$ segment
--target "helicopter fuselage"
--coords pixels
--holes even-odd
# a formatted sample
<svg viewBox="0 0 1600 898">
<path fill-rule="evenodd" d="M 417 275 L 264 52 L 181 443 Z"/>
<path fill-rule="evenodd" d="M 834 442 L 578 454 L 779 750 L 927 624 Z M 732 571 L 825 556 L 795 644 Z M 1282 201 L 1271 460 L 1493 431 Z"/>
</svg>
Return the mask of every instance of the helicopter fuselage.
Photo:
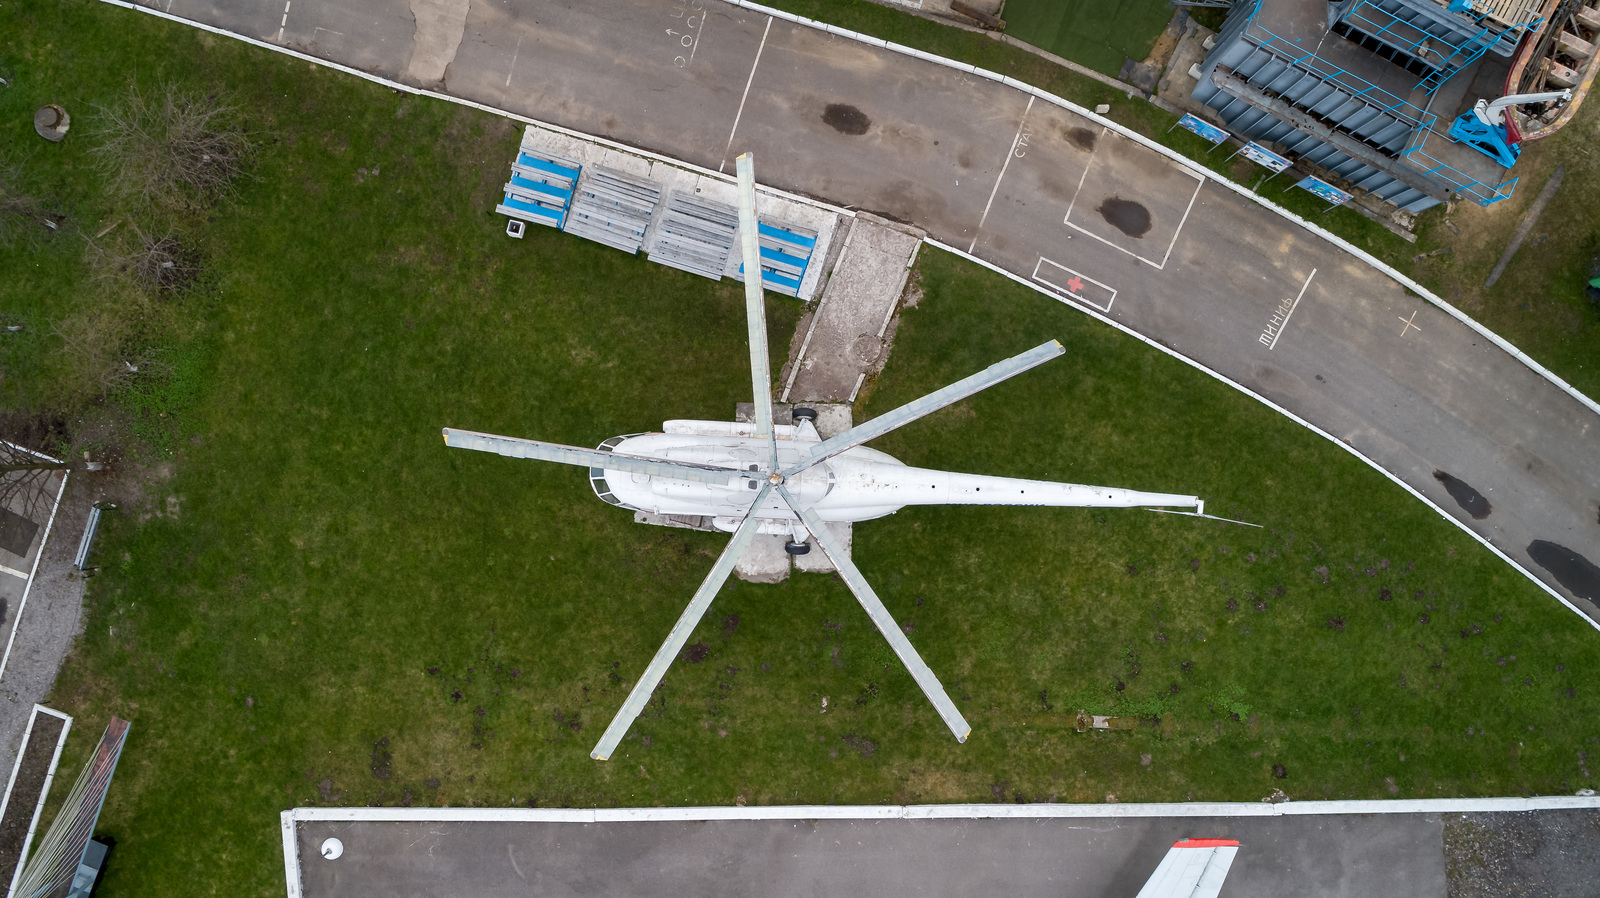
<svg viewBox="0 0 1600 898">
<path fill-rule="evenodd" d="M 883 517 L 910 505 L 1009 505 L 1127 507 L 1156 504 L 1195 507 L 1195 498 L 1072 484 L 967 474 L 912 467 L 881 451 L 859 445 L 784 480 L 783 485 L 801 507 L 809 507 L 825 522 L 857 522 Z M 718 529 L 732 532 L 750 509 L 771 470 L 767 440 L 756 437 L 752 423 L 675 420 L 664 423 L 662 433 L 633 434 L 608 440 L 600 447 L 618 454 L 729 469 L 726 483 L 706 483 L 591 467 L 591 483 L 599 497 L 612 504 L 653 515 L 706 517 Z M 796 425 L 775 425 L 779 471 L 801 461 L 821 439 L 809 421 Z M 792 533 L 799 518 L 774 490 L 753 513 L 766 533 Z"/>
</svg>

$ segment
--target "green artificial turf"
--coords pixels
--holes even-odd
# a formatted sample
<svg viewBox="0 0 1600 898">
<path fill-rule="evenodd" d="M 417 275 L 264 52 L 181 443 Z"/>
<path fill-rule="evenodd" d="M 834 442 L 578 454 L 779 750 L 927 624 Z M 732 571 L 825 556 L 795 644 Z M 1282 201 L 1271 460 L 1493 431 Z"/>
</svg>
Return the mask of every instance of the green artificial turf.
<svg viewBox="0 0 1600 898">
<path fill-rule="evenodd" d="M 1058 303 L 935 250 L 920 254 L 920 303 L 904 313 L 888 368 L 856 409 L 862 420 L 1052 337 L 1067 355 L 875 443 L 912 465 L 1200 494 L 1211 512 L 1264 525 L 1261 530 L 1133 510 L 924 508 L 857 527 L 854 557 L 974 725 L 969 743 L 957 745 L 837 579 L 803 574 L 776 586 L 730 582 L 694 635 L 705 657 L 676 665 L 612 762 L 593 763 L 587 753 L 727 540 L 718 535 L 646 527 L 594 498 L 581 471 L 445 449 L 437 432 L 444 424 L 589 445 L 675 417 L 728 418 L 748 390 L 741 292 L 543 228 L 512 242 L 491 209 L 518 136 L 513 125 L 97 3 L 28 1 L 0 6 L 0 45 L 20 80 L 0 101 L 4 139 L 22 148 L 28 110 L 47 96 L 84 108 L 116 97 L 129 74 L 236 92 L 265 142 L 239 198 L 187 226 L 214 269 L 210 287 L 177 303 L 185 326 L 163 334 L 173 374 L 127 401 L 162 423 L 173 462 L 103 528 L 81 634 L 50 701 L 79 719 L 61 770 L 74 775 L 110 713 L 134 724 L 99 830 L 119 840 L 102 895 L 279 894 L 283 886 L 277 812 L 296 805 L 652 805 L 1010 801 L 1260 800 L 1279 788 L 1295 799 L 1566 793 L 1586 786 L 1600 700 L 1590 686 L 1600 649 L 1593 629 L 1374 470 L 1245 396 Z M 82 285 L 80 251 L 62 243 L 0 252 L 0 301 L 45 321 L 85 299 L 73 290 L 34 291 L 30 264 Z M 96 226 L 115 212 L 91 188 L 76 127 L 71 140 L 33 155 L 33 170 Z M 1140 718 L 1131 732 L 1076 734 L 1076 710 Z M 771 345 L 787 346 L 800 306 L 775 296 L 768 305 Z M 29 331 L 35 357 L 50 356 L 47 334 Z M 34 373 L 6 368 L 21 396 Z"/>
<path fill-rule="evenodd" d="M 1003 12 L 1008 34 L 1030 44 L 1112 76 L 1118 75 L 1127 57 L 1141 62 L 1148 56 L 1154 42 L 1173 15 L 1174 8 L 1165 0 L 1122 0 L 1118 2 L 1103 0 L 1007 0 Z"/>
</svg>

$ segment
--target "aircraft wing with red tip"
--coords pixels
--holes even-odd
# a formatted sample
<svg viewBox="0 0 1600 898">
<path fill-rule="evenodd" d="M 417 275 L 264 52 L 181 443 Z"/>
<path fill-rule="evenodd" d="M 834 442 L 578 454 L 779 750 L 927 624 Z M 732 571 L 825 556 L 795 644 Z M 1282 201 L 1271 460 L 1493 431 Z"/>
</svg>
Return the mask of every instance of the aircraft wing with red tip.
<svg viewBox="0 0 1600 898">
<path fill-rule="evenodd" d="M 1136 898 L 1216 898 L 1239 847 L 1238 841 L 1219 839 L 1185 839 L 1175 843 L 1138 894 Z"/>
</svg>

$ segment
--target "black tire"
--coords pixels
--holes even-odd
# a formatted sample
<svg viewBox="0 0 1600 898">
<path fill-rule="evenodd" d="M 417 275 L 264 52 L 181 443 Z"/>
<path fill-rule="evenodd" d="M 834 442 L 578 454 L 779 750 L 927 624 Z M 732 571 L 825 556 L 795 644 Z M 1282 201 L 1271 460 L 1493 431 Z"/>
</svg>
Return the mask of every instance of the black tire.
<svg viewBox="0 0 1600 898">
<path fill-rule="evenodd" d="M 791 410 L 791 419 L 796 422 L 807 421 L 815 422 L 817 418 L 817 413 L 814 409 L 802 407 L 798 407 Z"/>
<path fill-rule="evenodd" d="M 805 555 L 809 553 L 811 548 L 810 543 L 796 543 L 791 540 L 786 542 L 784 546 L 785 551 L 790 555 L 795 556 Z"/>
</svg>

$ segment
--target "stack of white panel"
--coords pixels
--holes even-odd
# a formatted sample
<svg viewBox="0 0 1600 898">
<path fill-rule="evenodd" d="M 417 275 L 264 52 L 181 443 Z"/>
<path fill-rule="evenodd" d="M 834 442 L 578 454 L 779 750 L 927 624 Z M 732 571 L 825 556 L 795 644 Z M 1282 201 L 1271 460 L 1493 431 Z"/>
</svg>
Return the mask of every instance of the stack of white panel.
<svg viewBox="0 0 1600 898">
<path fill-rule="evenodd" d="M 669 195 L 666 210 L 653 235 L 652 244 L 647 251 L 652 261 L 719 281 L 735 242 L 738 220 L 737 207 L 672 190 Z"/>
<path fill-rule="evenodd" d="M 662 186 L 651 180 L 611 169 L 595 166 L 585 169 L 577 185 L 574 198 L 563 227 L 564 231 L 634 254 L 639 250 L 652 213 L 662 193 Z"/>
</svg>

